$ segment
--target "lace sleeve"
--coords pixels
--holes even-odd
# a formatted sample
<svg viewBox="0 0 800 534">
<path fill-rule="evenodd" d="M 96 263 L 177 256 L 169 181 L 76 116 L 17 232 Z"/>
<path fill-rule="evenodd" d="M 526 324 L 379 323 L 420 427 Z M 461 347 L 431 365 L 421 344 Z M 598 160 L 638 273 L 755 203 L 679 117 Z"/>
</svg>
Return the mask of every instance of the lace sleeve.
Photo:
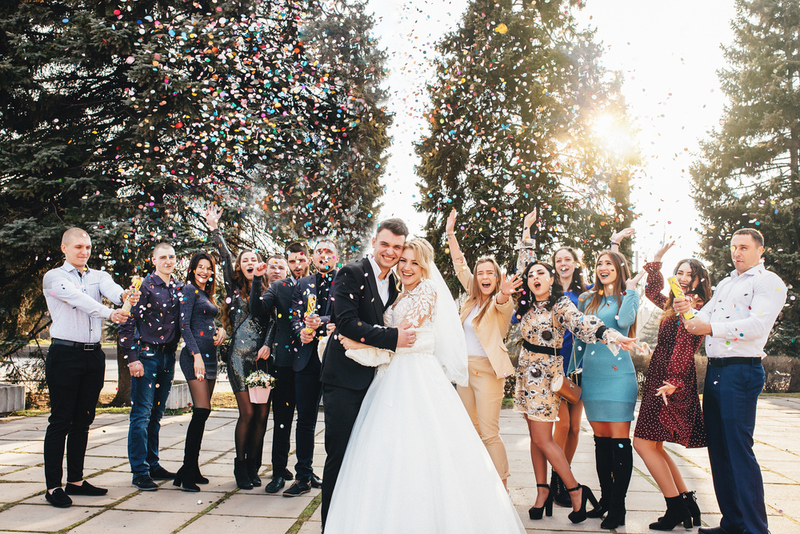
<svg viewBox="0 0 800 534">
<path fill-rule="evenodd" d="M 415 328 L 419 328 L 425 323 L 431 320 L 435 311 L 436 301 L 436 292 L 433 284 L 430 280 L 426 279 L 420 283 L 418 287 L 411 291 L 405 298 L 410 300 L 405 305 L 408 311 L 401 322 L 409 321 Z"/>
</svg>

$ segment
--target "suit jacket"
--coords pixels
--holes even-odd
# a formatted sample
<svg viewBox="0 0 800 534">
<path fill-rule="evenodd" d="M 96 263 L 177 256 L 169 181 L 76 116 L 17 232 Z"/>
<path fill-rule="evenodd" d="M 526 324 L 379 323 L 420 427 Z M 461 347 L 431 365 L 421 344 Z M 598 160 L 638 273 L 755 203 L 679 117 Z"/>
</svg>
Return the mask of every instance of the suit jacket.
<svg viewBox="0 0 800 534">
<path fill-rule="evenodd" d="M 292 296 L 295 284 L 291 277 L 273 282 L 262 294 L 263 277 L 254 276 L 251 289 L 250 304 L 251 315 L 260 318 L 268 318 L 274 309 L 277 313 L 277 317 L 274 334 L 271 338 L 270 348 L 271 354 L 275 359 L 275 365 L 283 367 L 292 367 L 298 341 L 291 325 Z M 266 342 L 270 342 L 269 337 Z"/>
<path fill-rule="evenodd" d="M 315 334 L 314 340 L 307 344 L 301 344 L 298 339 L 298 346 L 294 360 L 293 367 L 296 372 L 302 371 L 308 363 L 311 357 L 317 357 L 317 349 L 319 337 L 327 334 L 327 326 L 330 321 L 330 300 L 332 289 L 328 287 L 328 297 L 324 303 L 319 297 L 321 287 L 318 284 L 318 277 L 322 277 L 321 273 L 315 273 L 300 279 L 294 287 L 292 301 L 292 325 L 295 335 L 299 337 L 301 330 L 305 328 L 304 320 L 308 306 L 308 300 L 311 295 L 317 296 L 316 306 L 314 313 L 320 316 L 321 323 Z M 334 280 L 339 271 L 333 270 L 326 276 L 330 280 Z"/>
<path fill-rule="evenodd" d="M 473 320 L 473 328 L 477 337 L 488 357 L 497 378 L 504 378 L 514 373 L 515 369 L 510 359 L 504 339 L 509 329 L 511 317 L 514 309 L 514 303 L 512 297 L 504 304 L 497 304 L 497 295 L 495 295 L 488 304 L 488 308 L 480 323 L 476 325 Z M 469 291 L 473 276 L 468 266 L 459 263 L 454 263 L 458 278 L 465 290 Z M 465 304 L 461 311 L 460 318 L 462 325 L 475 306 Z"/>
<path fill-rule="evenodd" d="M 398 335 L 397 328 L 384 328 L 383 315 L 386 308 L 393 303 L 398 294 L 397 279 L 392 272 L 389 276 L 389 297 L 385 306 L 382 301 L 377 288 L 377 276 L 373 271 L 370 260 L 366 258 L 347 265 L 339 271 L 331 289 L 331 313 L 330 320 L 336 325 L 336 329 L 327 344 L 322 362 L 321 383 L 356 390 L 363 390 L 369 386 L 374 376 L 374 368 L 360 365 L 346 356 L 344 348 L 338 340 L 339 333 L 351 339 L 373 346 L 392 351 L 396 350 Z"/>
</svg>

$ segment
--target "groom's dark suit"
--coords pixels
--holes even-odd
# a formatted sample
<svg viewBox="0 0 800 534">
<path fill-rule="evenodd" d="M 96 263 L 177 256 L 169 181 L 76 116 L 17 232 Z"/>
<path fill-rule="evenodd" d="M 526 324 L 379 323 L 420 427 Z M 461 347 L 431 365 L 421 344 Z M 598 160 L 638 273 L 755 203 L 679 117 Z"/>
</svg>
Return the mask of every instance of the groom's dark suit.
<svg viewBox="0 0 800 534">
<path fill-rule="evenodd" d="M 331 321 L 337 327 L 326 347 L 322 364 L 321 375 L 325 421 L 325 444 L 327 456 L 323 474 L 322 501 L 322 521 L 324 526 L 330 502 L 351 432 L 366 392 L 374 376 L 374 368 L 360 365 L 346 356 L 344 348 L 337 338 L 339 333 L 351 339 L 371 346 L 394 351 L 397 345 L 398 335 L 397 328 L 384 328 L 383 315 L 386 308 L 393 303 L 397 296 L 397 280 L 393 273 L 388 274 L 389 297 L 385 305 L 382 301 L 377 287 L 378 279 L 368 258 L 344 266 L 338 273 L 331 288 Z"/>
</svg>

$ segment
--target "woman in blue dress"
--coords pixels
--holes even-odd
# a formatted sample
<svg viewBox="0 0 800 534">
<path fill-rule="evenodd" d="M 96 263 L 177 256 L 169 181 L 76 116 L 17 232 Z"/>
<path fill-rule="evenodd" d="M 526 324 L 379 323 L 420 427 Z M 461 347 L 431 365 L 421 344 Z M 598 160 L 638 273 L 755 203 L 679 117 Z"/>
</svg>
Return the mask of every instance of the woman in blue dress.
<svg viewBox="0 0 800 534">
<path fill-rule="evenodd" d="M 600 506 L 592 516 L 599 517 L 608 512 L 600 527 L 611 530 L 625 523 L 625 499 L 632 472 L 632 447 L 630 437 L 630 429 L 638 394 L 638 384 L 633 363 L 628 351 L 616 351 L 613 345 L 588 345 L 577 339 L 570 371 L 583 365 L 582 396 L 587 418 L 593 430 L 595 445 L 596 468 L 601 488 Z M 579 296 L 579 308 L 582 312 L 599 317 L 605 325 L 629 337 L 635 337 L 637 312 L 640 300 L 635 288 L 644 273 L 631 279 L 628 261 L 618 252 L 607 250 L 599 254 L 595 268 L 594 289 Z"/>
<path fill-rule="evenodd" d="M 217 375 L 217 346 L 226 339 L 225 329 L 216 327 L 216 320 L 219 310 L 215 300 L 216 276 L 214 258 L 205 252 L 198 252 L 191 258 L 180 302 L 180 328 L 185 343 L 179 358 L 180 367 L 189 385 L 193 407 L 192 417 L 187 429 L 183 464 L 176 475 L 173 485 L 181 486 L 184 491 L 200 491 L 197 482 L 206 482 L 199 473 L 199 454 L 206 421 L 210 414 L 210 403 Z"/>
</svg>

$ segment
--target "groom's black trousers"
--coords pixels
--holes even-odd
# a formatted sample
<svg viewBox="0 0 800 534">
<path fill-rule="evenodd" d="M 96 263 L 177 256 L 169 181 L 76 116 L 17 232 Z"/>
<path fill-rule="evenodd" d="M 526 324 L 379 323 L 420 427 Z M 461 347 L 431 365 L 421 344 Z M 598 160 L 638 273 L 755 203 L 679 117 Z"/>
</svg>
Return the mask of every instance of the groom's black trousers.
<svg viewBox="0 0 800 534">
<path fill-rule="evenodd" d="M 328 511 L 335 486 L 352 430 L 368 388 L 361 390 L 354 390 L 328 384 L 323 384 L 323 397 L 325 428 L 325 446 L 327 455 L 323 473 L 322 498 L 322 507 L 321 512 L 323 529 L 326 521 Z"/>
</svg>

